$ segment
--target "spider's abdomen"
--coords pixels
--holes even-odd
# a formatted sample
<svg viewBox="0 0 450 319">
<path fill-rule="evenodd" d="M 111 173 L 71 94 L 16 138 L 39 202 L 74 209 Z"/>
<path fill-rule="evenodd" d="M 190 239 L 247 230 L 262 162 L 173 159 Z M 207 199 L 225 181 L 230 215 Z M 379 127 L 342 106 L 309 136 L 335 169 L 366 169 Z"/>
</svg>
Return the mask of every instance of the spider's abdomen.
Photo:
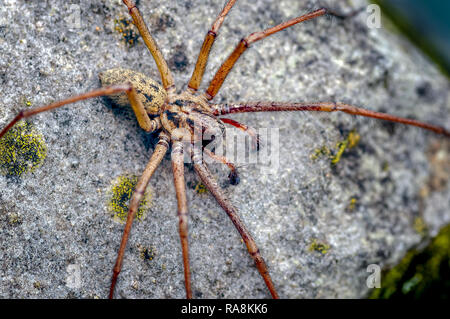
<svg viewBox="0 0 450 319">
<path fill-rule="evenodd" d="M 160 110 L 166 99 L 166 91 L 160 84 L 141 73 L 132 70 L 120 68 L 115 68 L 103 72 L 98 75 L 101 82 L 102 86 L 116 85 L 119 84 L 131 83 L 136 91 L 148 114 L 155 115 L 159 114 Z M 110 95 L 109 98 L 116 104 L 120 106 L 129 106 L 129 101 L 125 93 L 119 93 L 121 94 Z"/>
</svg>

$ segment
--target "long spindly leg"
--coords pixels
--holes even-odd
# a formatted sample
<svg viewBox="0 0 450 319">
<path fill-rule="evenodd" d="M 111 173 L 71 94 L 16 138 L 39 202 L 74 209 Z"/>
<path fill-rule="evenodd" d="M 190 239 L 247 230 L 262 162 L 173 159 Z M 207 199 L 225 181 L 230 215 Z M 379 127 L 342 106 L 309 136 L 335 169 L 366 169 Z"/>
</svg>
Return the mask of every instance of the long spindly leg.
<svg viewBox="0 0 450 319">
<path fill-rule="evenodd" d="M 252 139 L 252 145 L 254 149 L 259 150 L 260 142 L 259 136 L 254 128 L 248 126 L 232 119 L 226 118 L 220 118 L 221 121 L 225 123 L 233 126 L 243 131 L 249 135 Z"/>
<path fill-rule="evenodd" d="M 411 119 L 399 117 L 389 114 L 367 110 L 346 104 L 329 102 L 305 103 L 263 102 L 247 102 L 249 103 L 227 104 L 219 104 L 213 105 L 214 113 L 215 116 L 235 113 L 258 112 L 291 111 L 308 111 L 331 112 L 342 112 L 354 115 L 373 118 L 415 126 L 435 132 L 446 136 L 450 136 L 450 131 L 442 127 Z"/>
<path fill-rule="evenodd" d="M 264 280 L 273 298 L 279 298 L 268 271 L 268 269 L 264 261 L 254 240 L 237 213 L 237 209 L 233 206 L 225 196 L 209 170 L 205 164 L 201 160 L 201 150 L 194 149 L 193 161 L 194 163 L 194 168 L 202 181 L 215 198 L 219 204 L 225 211 L 239 232 L 245 244 L 250 255 L 253 259 L 259 272 Z"/>
<path fill-rule="evenodd" d="M 205 37 L 204 41 L 202 45 L 201 50 L 198 57 L 196 65 L 188 85 L 192 92 L 196 92 L 200 86 L 207 63 L 211 48 L 217 36 L 219 30 L 226 16 L 233 6 L 237 0 L 229 0 L 221 12 L 218 16 Z"/>
<path fill-rule="evenodd" d="M 230 170 L 229 176 L 228 177 L 232 185 L 236 185 L 239 184 L 240 180 L 238 172 L 236 167 L 230 160 L 223 156 L 218 155 L 206 148 L 202 149 L 209 157 L 218 162 L 227 165 Z"/>
<path fill-rule="evenodd" d="M 163 86 L 168 92 L 175 90 L 173 77 L 169 69 L 166 61 L 163 56 L 161 51 L 153 38 L 150 33 L 138 9 L 135 4 L 133 0 L 123 0 L 124 4 L 128 7 L 129 12 L 145 43 L 152 55 L 154 59 L 159 70 Z"/>
<path fill-rule="evenodd" d="M 150 179 L 164 157 L 169 147 L 169 137 L 162 131 L 159 136 L 159 140 L 151 157 L 143 173 L 138 182 L 130 200 L 130 202 L 127 219 L 120 245 L 113 272 L 110 289 L 109 298 L 113 298 L 116 281 L 121 270 L 126 246 L 132 225 L 134 219 L 141 200 L 144 194 Z"/>
<path fill-rule="evenodd" d="M 20 111 L 17 115 L 0 133 L 0 138 L 17 122 L 22 119 L 27 118 L 42 112 L 53 110 L 62 106 L 91 98 L 124 92 L 126 93 L 140 126 L 148 132 L 150 132 L 160 128 L 160 124 L 159 120 L 151 120 L 146 112 L 144 107 L 139 99 L 135 90 L 130 84 L 125 84 L 121 85 L 117 85 L 106 87 L 76 96 L 44 106 Z"/>
<path fill-rule="evenodd" d="M 252 43 L 263 39 L 268 36 L 301 22 L 315 18 L 323 15 L 326 13 L 326 9 L 322 8 L 302 16 L 295 18 L 263 31 L 253 33 L 242 39 L 235 49 L 227 59 L 221 66 L 210 83 L 210 84 L 204 95 L 210 101 L 219 91 L 225 79 L 238 59 Z"/>
<path fill-rule="evenodd" d="M 188 299 L 192 298 L 191 280 L 190 271 L 188 237 L 188 210 L 185 185 L 184 170 L 184 164 L 183 145 L 181 141 L 175 141 L 173 145 L 171 156 L 172 158 L 172 167 L 176 194 L 178 206 L 179 232 L 182 250 L 186 295 Z"/>
</svg>

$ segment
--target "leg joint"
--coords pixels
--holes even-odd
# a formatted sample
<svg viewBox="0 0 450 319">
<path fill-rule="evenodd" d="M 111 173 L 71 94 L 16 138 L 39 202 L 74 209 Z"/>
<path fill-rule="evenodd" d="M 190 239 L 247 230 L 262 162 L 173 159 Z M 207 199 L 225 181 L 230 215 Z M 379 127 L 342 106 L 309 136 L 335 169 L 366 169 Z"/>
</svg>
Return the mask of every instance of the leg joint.
<svg viewBox="0 0 450 319">
<path fill-rule="evenodd" d="M 247 49 L 248 48 L 250 47 L 250 42 L 249 44 L 248 38 L 251 36 L 247 36 L 249 37 L 243 38 L 242 37 L 241 41 Z"/>
<path fill-rule="evenodd" d="M 136 7 L 136 3 L 135 5 L 134 1 L 130 0 L 123 0 L 124 4 L 126 5 L 130 12 L 131 12 L 132 9 Z"/>
</svg>

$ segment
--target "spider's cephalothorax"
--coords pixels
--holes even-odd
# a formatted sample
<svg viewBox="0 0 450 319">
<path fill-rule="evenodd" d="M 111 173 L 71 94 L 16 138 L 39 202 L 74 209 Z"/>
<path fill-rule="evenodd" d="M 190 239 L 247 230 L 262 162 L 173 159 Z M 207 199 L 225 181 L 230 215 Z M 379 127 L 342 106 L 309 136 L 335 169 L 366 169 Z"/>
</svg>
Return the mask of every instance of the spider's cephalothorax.
<svg viewBox="0 0 450 319">
<path fill-rule="evenodd" d="M 253 138 L 254 146 L 258 148 L 258 137 L 253 129 L 232 119 L 220 117 L 228 114 L 250 112 L 285 111 L 340 112 L 390 121 L 420 127 L 448 137 L 450 132 L 442 127 L 418 121 L 369 110 L 341 103 L 331 102 L 295 103 L 261 102 L 253 102 L 218 104 L 209 103 L 219 91 L 222 85 L 235 63 L 251 44 L 295 24 L 321 16 L 326 13 L 326 9 L 320 9 L 277 25 L 263 31 L 253 33 L 242 39 L 231 54 L 218 70 L 204 93 L 196 95 L 201 83 L 211 48 L 226 16 L 237 0 L 228 0 L 206 35 L 193 73 L 188 85 L 188 90 L 180 94 L 175 93 L 174 81 L 166 61 L 151 35 L 138 9 L 132 0 L 123 0 L 155 62 L 160 74 L 162 85 L 140 73 L 124 69 L 118 68 L 103 72 L 100 77 L 103 87 L 99 89 L 44 106 L 21 111 L 0 133 L 0 139 L 19 120 L 78 101 L 99 96 L 110 96 L 117 105 L 131 105 L 141 128 L 148 132 L 156 132 L 159 139 L 154 151 L 144 171 L 137 184 L 130 202 L 127 220 L 113 272 L 110 289 L 109 297 L 113 297 L 115 287 L 121 268 L 133 220 L 151 177 L 171 146 L 172 167 L 178 207 L 179 227 L 186 292 L 188 298 L 192 297 L 189 259 L 187 219 L 188 209 L 184 176 L 184 151 L 192 157 L 194 169 L 203 183 L 227 214 L 240 234 L 250 255 L 273 298 L 278 297 L 267 267 L 252 236 L 238 216 L 238 211 L 226 197 L 210 172 L 207 165 L 203 160 L 204 155 L 228 166 L 230 170 L 230 180 L 233 185 L 239 182 L 236 167 L 226 158 L 205 147 L 204 143 L 187 143 L 187 150 L 185 141 L 192 142 L 203 138 L 196 128 L 200 128 L 201 133 L 207 130 L 213 134 L 223 134 L 224 124 L 229 124 L 247 133 Z"/>
<path fill-rule="evenodd" d="M 195 135 L 199 138 L 198 134 L 194 134 L 194 132 L 200 130 L 203 134 L 206 130 L 215 135 L 224 131 L 224 125 L 220 119 L 213 115 L 211 107 L 206 99 L 202 96 L 193 94 L 188 91 L 185 91 L 180 94 L 173 94 L 169 93 L 167 101 L 161 108 L 160 116 L 162 127 L 171 135 L 176 128 L 183 128 Z"/>
</svg>

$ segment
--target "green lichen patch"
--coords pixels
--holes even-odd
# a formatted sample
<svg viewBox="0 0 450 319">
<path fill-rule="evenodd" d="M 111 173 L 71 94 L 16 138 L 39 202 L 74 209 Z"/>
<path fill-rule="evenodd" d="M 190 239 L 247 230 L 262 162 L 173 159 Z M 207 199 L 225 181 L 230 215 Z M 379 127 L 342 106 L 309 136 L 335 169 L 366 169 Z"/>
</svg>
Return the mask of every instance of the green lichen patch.
<svg viewBox="0 0 450 319">
<path fill-rule="evenodd" d="M 138 181 L 138 177 L 134 175 L 125 175 L 117 177 L 112 183 L 112 186 L 109 192 L 110 194 L 108 204 L 108 208 L 113 218 L 123 223 L 127 220 L 129 203 Z M 144 195 L 141 201 L 135 217 L 138 220 L 142 220 L 145 216 L 145 211 L 149 208 L 151 200 L 151 194 L 147 191 Z"/>
<path fill-rule="evenodd" d="M 42 135 L 32 124 L 25 121 L 21 121 L 11 128 L 0 140 L 0 174 L 10 177 L 20 177 L 25 173 L 34 171 L 39 165 L 41 165 L 47 154 L 47 147 Z"/>
<path fill-rule="evenodd" d="M 327 244 L 316 239 L 313 239 L 313 240 L 309 247 L 309 251 L 313 252 L 314 251 L 319 252 L 322 254 L 327 254 L 330 248 L 330 245 Z"/>
<path fill-rule="evenodd" d="M 421 251 L 413 250 L 407 253 L 399 264 L 386 272 L 381 279 L 381 288 L 372 290 L 370 298 L 378 298 L 382 299 L 391 298 L 398 298 L 417 299 L 421 298 L 440 299 L 450 299 L 450 225 L 446 225 L 425 249 Z"/>
<path fill-rule="evenodd" d="M 353 148 L 360 142 L 360 136 L 355 130 L 351 130 L 344 140 L 340 141 L 336 144 L 334 148 L 330 148 L 327 146 L 323 146 L 314 150 L 310 157 L 312 161 L 316 160 L 321 157 L 325 157 L 329 158 L 332 166 L 335 166 L 341 159 L 345 151 Z"/>
</svg>

